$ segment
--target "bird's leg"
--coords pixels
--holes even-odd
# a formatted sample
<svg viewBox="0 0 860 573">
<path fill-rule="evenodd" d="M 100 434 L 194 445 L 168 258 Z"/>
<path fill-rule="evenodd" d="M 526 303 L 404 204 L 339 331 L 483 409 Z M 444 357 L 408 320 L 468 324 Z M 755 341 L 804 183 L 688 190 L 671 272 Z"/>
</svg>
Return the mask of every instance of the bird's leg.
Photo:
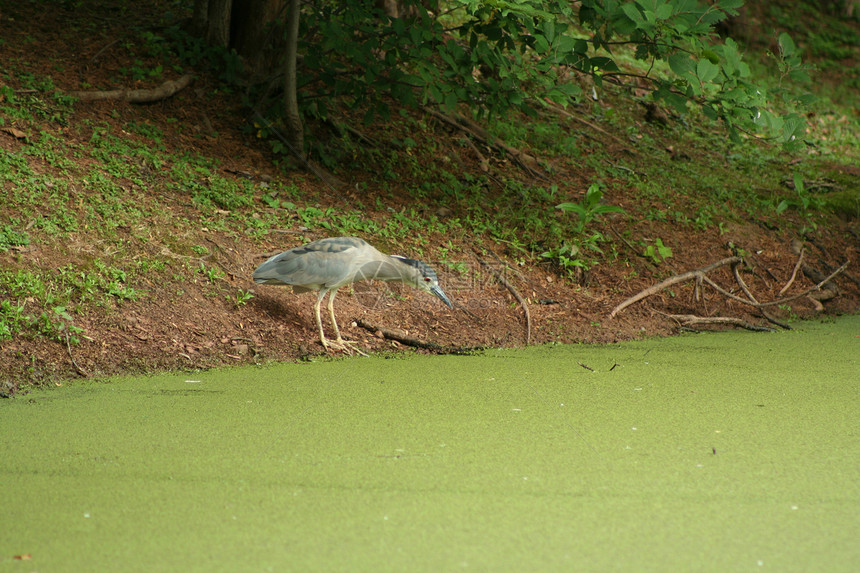
<svg viewBox="0 0 860 573">
<path fill-rule="evenodd" d="M 343 340 L 334 316 L 333 305 L 333 300 L 336 293 L 336 289 L 331 291 L 323 288 L 318 293 L 316 302 L 314 304 L 314 314 L 320 337 L 320 341 L 324 348 L 340 350 L 350 353 L 352 349 L 347 341 Z M 328 307 L 330 316 L 337 338 L 335 341 L 328 340 L 325 335 L 321 317 L 321 307 L 322 299 L 330 292 Z M 355 349 L 360 353 L 362 351 Z"/>
<path fill-rule="evenodd" d="M 334 300 L 337 292 L 337 288 L 331 291 L 329 298 L 328 305 L 329 314 L 336 334 L 336 340 L 333 342 L 329 341 L 327 346 L 330 346 L 341 349 L 348 353 L 349 353 L 353 350 L 364 356 L 368 356 L 364 352 L 357 347 L 357 343 L 351 341 L 347 341 L 343 339 L 336 321 L 334 310 Z"/>
<path fill-rule="evenodd" d="M 328 309 L 330 317 L 334 330 L 336 334 L 336 342 L 344 346 L 345 342 L 342 337 L 337 324 L 334 311 L 334 300 L 337 293 L 337 289 L 331 290 L 328 303 Z"/>
<path fill-rule="evenodd" d="M 324 334 L 320 312 L 320 308 L 322 300 L 328 292 L 326 289 L 321 289 L 318 294 L 316 302 L 314 304 L 314 311 L 316 322 L 323 347 L 327 348 L 329 347 L 329 343 Z"/>
</svg>

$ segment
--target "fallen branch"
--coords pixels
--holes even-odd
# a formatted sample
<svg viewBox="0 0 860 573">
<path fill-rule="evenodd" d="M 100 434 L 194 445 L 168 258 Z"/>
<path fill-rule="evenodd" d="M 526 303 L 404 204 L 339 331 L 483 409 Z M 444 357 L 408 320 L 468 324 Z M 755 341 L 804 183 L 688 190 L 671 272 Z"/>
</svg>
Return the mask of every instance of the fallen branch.
<svg viewBox="0 0 860 573">
<path fill-rule="evenodd" d="M 193 75 L 187 74 L 176 80 L 168 80 L 156 88 L 150 89 L 126 89 L 103 91 L 78 91 L 70 92 L 70 95 L 82 101 L 115 100 L 127 101 L 133 103 L 149 103 L 166 99 L 190 85 L 193 79 Z"/>
<path fill-rule="evenodd" d="M 709 324 L 732 325 L 740 327 L 748 330 L 757 331 L 774 332 L 774 329 L 766 327 L 754 325 L 741 319 L 732 317 L 701 317 L 694 315 L 684 315 L 660 313 L 669 318 L 676 321 L 682 326 L 687 327 L 697 325 Z"/>
<path fill-rule="evenodd" d="M 514 297 L 520 304 L 523 309 L 525 318 L 525 342 L 526 346 L 530 346 L 531 320 L 529 308 L 527 303 L 515 288 L 497 271 L 494 268 L 481 258 L 477 251 L 475 251 L 476 256 L 480 264 L 491 272 L 494 276 Z"/>
<path fill-rule="evenodd" d="M 373 325 L 362 319 L 357 319 L 355 324 L 375 334 L 379 333 L 385 338 L 399 342 L 408 346 L 433 350 L 438 351 L 445 351 L 444 347 L 438 344 L 430 342 L 426 342 L 421 340 L 406 336 L 398 332 Z"/>
<path fill-rule="evenodd" d="M 471 148 L 474 152 L 478 158 L 481 170 L 485 172 L 489 172 L 489 160 L 483 156 L 483 154 L 478 149 L 469 137 L 465 136 L 464 135 L 463 139 Z"/>
</svg>

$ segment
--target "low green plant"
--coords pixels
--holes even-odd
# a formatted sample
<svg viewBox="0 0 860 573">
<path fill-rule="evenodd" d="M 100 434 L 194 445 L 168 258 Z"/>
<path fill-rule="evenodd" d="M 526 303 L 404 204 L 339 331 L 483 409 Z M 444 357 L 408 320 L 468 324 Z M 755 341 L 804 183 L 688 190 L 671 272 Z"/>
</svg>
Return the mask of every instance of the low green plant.
<svg viewBox="0 0 860 573">
<path fill-rule="evenodd" d="M 76 335 L 84 331 L 84 329 L 73 324 L 74 320 L 72 316 L 68 313 L 65 307 L 59 306 L 52 308 L 50 312 L 44 312 L 34 321 L 34 325 L 40 334 L 48 338 L 61 342 L 67 342 L 72 345 L 78 344 L 80 340 Z"/>
<path fill-rule="evenodd" d="M 601 203 L 603 194 L 598 184 L 593 184 L 588 188 L 583 203 L 578 203 L 568 202 L 557 205 L 557 208 L 565 212 L 573 213 L 577 215 L 577 219 L 573 224 L 572 229 L 574 233 L 579 234 L 583 233 L 588 225 L 599 216 L 609 213 L 622 213 L 625 211 L 620 207 Z"/>
<path fill-rule="evenodd" d="M 788 315 L 788 322 L 794 321 L 798 321 L 799 317 L 794 311 L 790 304 L 782 304 L 777 307 Z"/>
<path fill-rule="evenodd" d="M 122 269 L 115 267 L 109 266 L 99 260 L 95 260 L 94 265 L 98 273 L 96 280 L 97 285 L 103 292 L 120 300 L 135 300 L 139 298 L 142 293 L 127 285 L 128 279 L 126 272 Z M 81 274 L 86 277 L 86 272 Z"/>
<path fill-rule="evenodd" d="M 672 248 L 664 245 L 661 238 L 655 238 L 654 244 L 650 244 L 645 247 L 643 254 L 646 258 L 650 258 L 653 262 L 658 264 L 673 256 Z"/>
<path fill-rule="evenodd" d="M 6 225 L 0 226 L 0 252 L 8 251 L 10 247 L 17 246 L 27 246 L 30 242 L 29 235 L 17 230 L 10 225 Z"/>
<path fill-rule="evenodd" d="M 584 200 L 580 203 L 566 202 L 556 206 L 559 210 L 576 215 L 576 219 L 571 223 L 571 236 L 560 245 L 542 253 L 541 257 L 553 261 L 571 276 L 578 269 L 588 270 L 597 263 L 593 258 L 594 253 L 602 254 L 599 244 L 605 241 L 604 235 L 599 232 L 589 232 L 588 228 L 591 223 L 603 215 L 610 213 L 624 213 L 623 209 L 617 206 L 601 203 L 603 194 L 598 184 L 592 184 L 587 190 Z"/>
<path fill-rule="evenodd" d="M 24 312 L 24 306 L 4 298 L 0 303 L 0 340 L 10 339 L 24 328 L 27 322 L 27 318 Z"/>
<path fill-rule="evenodd" d="M 132 65 L 128 67 L 121 67 L 119 70 L 121 74 L 131 78 L 132 80 L 143 81 L 152 78 L 157 79 L 161 78 L 163 70 L 162 64 L 152 68 L 147 68 L 142 60 L 136 59 Z"/>
<path fill-rule="evenodd" d="M 73 324 L 74 319 L 64 306 L 55 306 L 36 315 L 27 314 L 24 305 L 4 300 L 0 304 L 0 340 L 10 339 L 18 334 L 29 331 L 53 340 L 77 344 L 80 339 L 75 335 L 82 333 L 84 329 Z"/>
<path fill-rule="evenodd" d="M 273 209 L 277 209 L 281 208 L 289 210 L 295 209 L 296 205 L 289 201 L 282 200 L 278 198 L 278 193 L 274 192 L 270 192 L 262 195 L 261 199 L 267 206 Z"/>
<path fill-rule="evenodd" d="M 201 273 L 203 273 L 212 284 L 217 284 L 217 282 L 225 277 L 225 273 L 219 269 L 212 267 L 206 267 L 201 264 L 199 269 Z"/>
<path fill-rule="evenodd" d="M 781 214 L 790 207 L 795 209 L 806 219 L 807 223 L 812 230 L 816 229 L 817 225 L 811 218 L 813 212 L 821 211 L 824 206 L 824 201 L 820 198 L 807 190 L 802 177 L 800 173 L 795 173 L 793 177 L 793 181 L 796 194 L 796 198 L 788 199 L 783 199 L 776 207 L 776 213 Z"/>
<path fill-rule="evenodd" d="M 239 308 L 247 304 L 255 296 L 250 291 L 246 291 L 240 288 L 233 296 L 226 295 L 227 300 L 228 300 L 233 304 L 235 308 Z"/>
</svg>

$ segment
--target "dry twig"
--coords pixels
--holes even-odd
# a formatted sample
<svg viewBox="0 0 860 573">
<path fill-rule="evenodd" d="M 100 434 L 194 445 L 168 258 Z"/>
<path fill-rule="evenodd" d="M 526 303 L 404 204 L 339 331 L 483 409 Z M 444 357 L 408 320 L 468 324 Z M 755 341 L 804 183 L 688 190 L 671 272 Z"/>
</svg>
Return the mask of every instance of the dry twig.
<svg viewBox="0 0 860 573">
<path fill-rule="evenodd" d="M 777 300 L 758 304 L 758 306 L 771 306 L 783 304 L 808 295 L 813 292 L 819 291 L 834 278 L 845 270 L 850 265 L 850 259 L 825 278 L 821 280 L 814 286 L 802 292 L 792 296 Z"/>
</svg>

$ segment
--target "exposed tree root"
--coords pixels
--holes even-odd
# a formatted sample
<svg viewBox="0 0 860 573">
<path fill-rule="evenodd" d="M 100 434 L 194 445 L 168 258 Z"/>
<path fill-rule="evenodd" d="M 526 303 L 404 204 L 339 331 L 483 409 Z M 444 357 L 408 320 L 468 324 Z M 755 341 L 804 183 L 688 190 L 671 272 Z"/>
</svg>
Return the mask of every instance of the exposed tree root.
<svg viewBox="0 0 860 573">
<path fill-rule="evenodd" d="M 794 268 L 790 278 L 786 285 L 778 292 L 779 296 L 783 295 L 793 283 L 797 275 L 798 270 L 800 270 L 802 263 L 803 265 L 805 249 L 804 250 L 801 246 L 799 250 L 798 260 Z"/>
<path fill-rule="evenodd" d="M 602 138 L 592 138 L 603 143 L 605 138 L 608 138 L 613 140 L 622 147 L 624 152 L 631 152 L 627 143 L 620 138 L 612 134 L 593 123 L 590 122 L 576 115 L 569 112 L 558 104 L 544 100 L 548 108 L 558 114 L 562 116 L 582 124 L 600 133 Z"/>
<path fill-rule="evenodd" d="M 156 88 L 150 89 L 126 89 L 102 91 L 75 91 L 68 94 L 83 101 L 114 100 L 120 100 L 135 103 L 149 103 L 166 99 L 190 85 L 193 79 L 193 75 L 187 74 L 176 80 L 168 80 Z"/>
<path fill-rule="evenodd" d="M 452 127 L 464 132 L 490 147 L 507 154 L 525 171 L 530 175 L 536 178 L 547 180 L 547 175 L 540 167 L 536 159 L 528 154 L 493 138 L 482 126 L 462 116 L 450 117 L 426 106 L 425 111 L 429 114 Z"/>
<path fill-rule="evenodd" d="M 78 365 L 72 353 L 70 340 L 71 336 L 67 326 L 65 330 L 66 347 L 71 363 L 75 370 L 80 376 L 87 377 L 89 376 L 89 373 Z"/>
<path fill-rule="evenodd" d="M 625 308 L 641 300 L 659 292 L 675 284 L 687 281 L 696 278 L 696 283 L 695 292 L 698 299 L 702 281 L 706 279 L 705 273 L 728 264 L 738 263 L 742 261 L 742 257 L 730 257 L 717 262 L 702 268 L 674 276 L 648 288 L 622 302 L 613 309 L 609 316 L 610 318 L 614 318 L 616 314 Z"/>
<path fill-rule="evenodd" d="M 795 270 L 787 284 L 778 294 L 783 294 L 796 278 L 797 268 L 802 269 L 805 275 L 818 283 L 814 286 L 794 295 L 760 303 L 743 280 L 739 268 L 744 259 L 736 256 L 718 261 L 710 265 L 671 277 L 643 290 L 616 306 L 608 316 L 612 318 L 623 309 L 641 300 L 659 292 L 673 285 L 695 279 L 694 289 L 696 300 L 700 300 L 702 284 L 707 284 L 720 294 L 729 299 L 755 308 L 768 321 L 782 328 L 789 329 L 788 325 L 777 320 L 768 314 L 767 307 L 780 305 L 804 297 L 809 297 L 821 308 L 820 301 L 830 299 L 838 295 L 838 288 L 831 280 L 846 269 L 851 261 L 847 261 L 827 277 L 803 262 L 803 252 L 801 249 Z M 739 318 L 727 317 L 700 317 L 693 315 L 666 315 L 684 326 L 689 326 L 697 324 L 729 324 L 752 330 L 771 330 L 765 327 L 754 326 Z M 731 265 L 734 279 L 746 298 L 731 293 L 708 277 L 706 273 L 727 265 Z"/>
</svg>

